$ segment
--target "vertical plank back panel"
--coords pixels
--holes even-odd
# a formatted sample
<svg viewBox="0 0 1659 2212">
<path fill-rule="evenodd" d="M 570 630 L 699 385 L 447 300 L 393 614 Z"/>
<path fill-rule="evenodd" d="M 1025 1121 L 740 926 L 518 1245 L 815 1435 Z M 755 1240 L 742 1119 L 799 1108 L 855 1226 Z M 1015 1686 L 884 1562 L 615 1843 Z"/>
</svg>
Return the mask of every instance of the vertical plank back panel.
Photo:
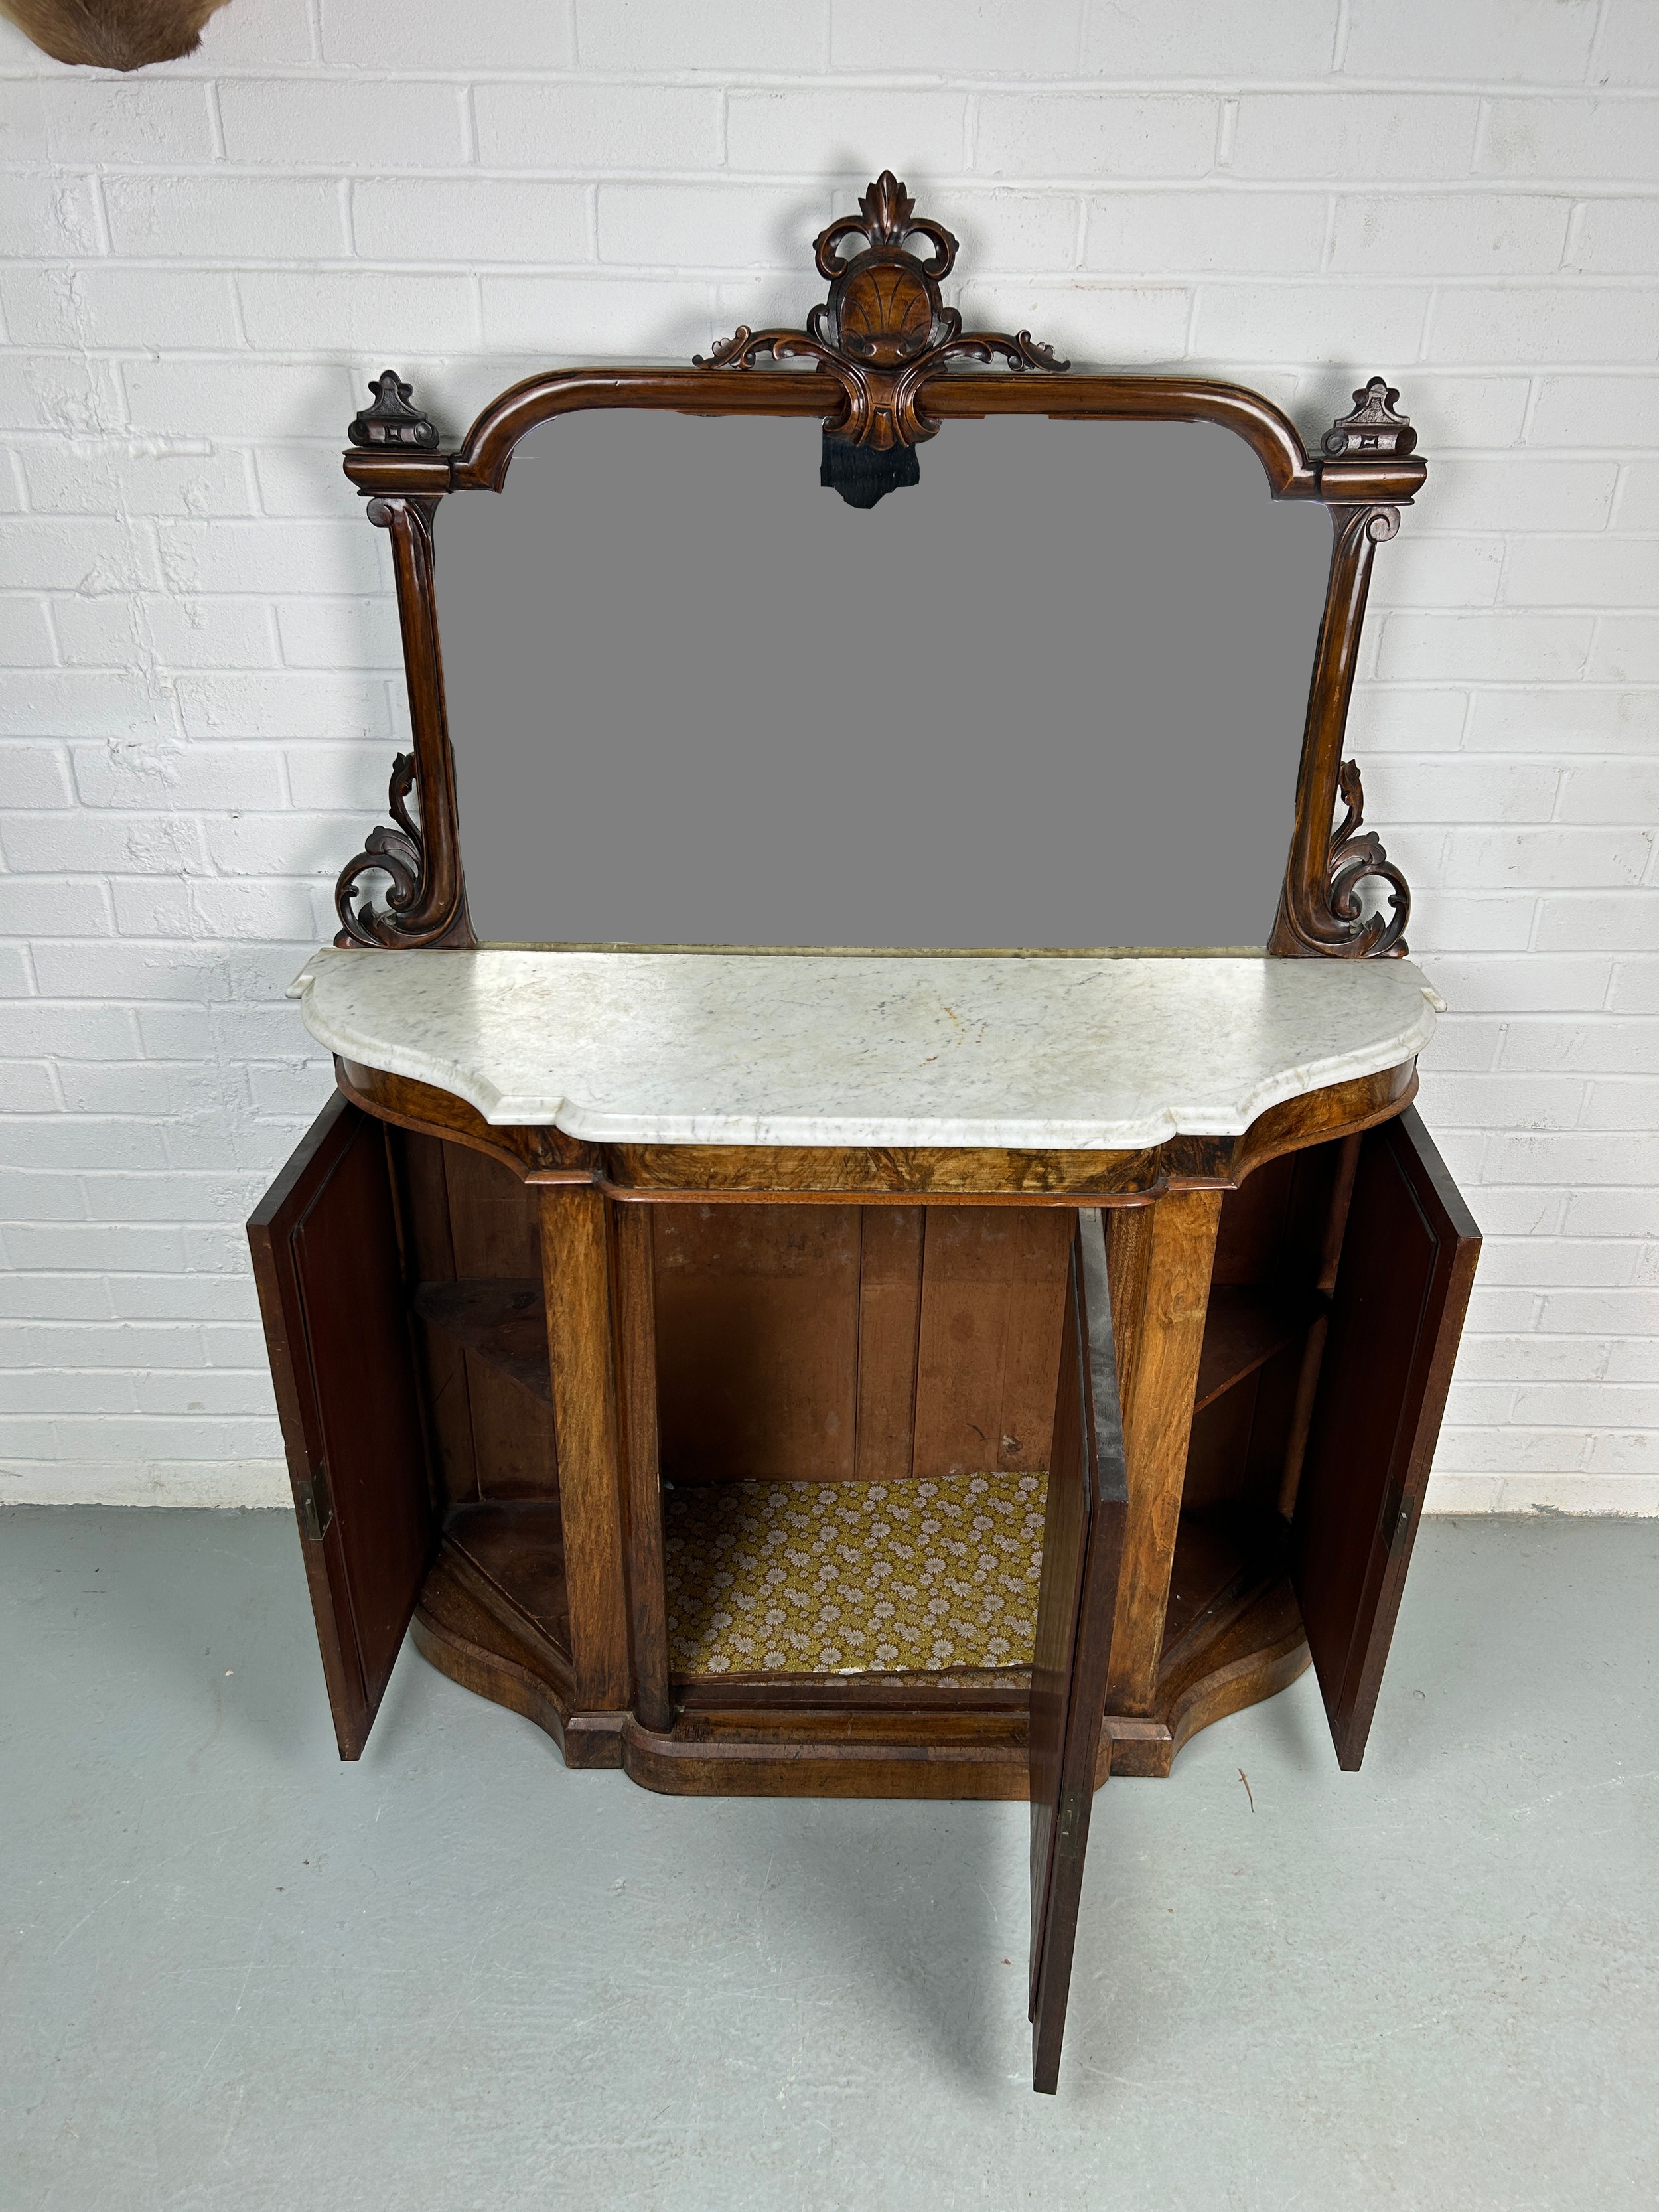
<svg viewBox="0 0 1659 2212">
<path fill-rule="evenodd" d="M 466 1146 L 447 1143 L 443 1156 L 455 1274 L 459 1278 L 536 1279 L 540 1273 L 536 1193 L 505 1167 Z M 558 1495 L 557 1455 L 554 1423 L 547 1404 L 470 1350 L 465 1358 L 478 1495 L 491 1501 L 550 1500 Z"/>
<path fill-rule="evenodd" d="M 908 1477 L 913 1470 L 917 1369 L 921 1306 L 924 1208 L 904 1206 L 861 1208 L 855 1473 L 860 1480 L 887 1481 Z"/>
<path fill-rule="evenodd" d="M 860 1209 L 852 1206 L 674 1206 L 653 1207 L 660 1448 L 663 1474 L 673 1482 L 772 1479 L 845 1480 L 855 1474 L 860 1330 Z"/>
<path fill-rule="evenodd" d="M 507 1167 L 466 1145 L 447 1144 L 443 1147 L 455 1273 L 461 1278 L 532 1278 L 539 1273 L 537 1194 Z"/>
<path fill-rule="evenodd" d="M 475 1500 L 479 1494 L 465 1352 L 450 1334 L 417 1318 L 414 1324 L 421 1359 L 437 1480 L 444 1504 L 451 1506 Z M 442 1142 L 428 1135 L 388 1127 L 387 1143 L 401 1178 L 410 1276 L 415 1283 L 447 1282 L 456 1278 Z"/>
<path fill-rule="evenodd" d="M 1288 1155 L 1255 1170 L 1238 1188 L 1223 1194 L 1212 1279 L 1215 1286 L 1261 1283 L 1273 1279 L 1275 1259 L 1284 1237 L 1285 1219 L 1297 1155 Z"/>
<path fill-rule="evenodd" d="M 927 1209 L 913 1467 L 919 1475 L 1041 1470 L 1048 1462 L 1072 1218 L 1066 1208 L 942 1207 Z"/>
</svg>

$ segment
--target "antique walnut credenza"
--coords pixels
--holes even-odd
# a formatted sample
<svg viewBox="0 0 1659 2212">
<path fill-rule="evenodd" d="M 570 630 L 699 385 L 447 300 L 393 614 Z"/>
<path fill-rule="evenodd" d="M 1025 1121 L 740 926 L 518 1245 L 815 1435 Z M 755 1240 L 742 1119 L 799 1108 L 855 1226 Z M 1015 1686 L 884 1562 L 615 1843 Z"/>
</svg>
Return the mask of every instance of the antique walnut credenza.
<svg viewBox="0 0 1659 2212">
<path fill-rule="evenodd" d="M 668 1791 L 1030 1799 L 1034 2083 L 1055 2087 L 1091 1794 L 1109 1775 L 1165 1775 L 1194 1731 L 1289 1684 L 1312 1661 L 1341 1766 L 1362 1759 L 1421 1506 L 1480 1238 L 1411 1104 L 1437 1002 L 1403 956 L 1409 891 L 1362 814 L 1343 740 L 1374 552 L 1425 480 L 1414 434 L 1380 379 L 1310 452 L 1268 400 L 1236 385 L 1074 372 L 1028 334 L 964 332 L 939 284 L 957 243 L 887 173 L 816 242 L 830 284 L 804 329 L 743 330 L 690 366 L 579 368 L 531 376 L 489 405 L 453 452 L 388 371 L 352 429 L 345 470 L 391 543 L 414 747 L 393 763 L 388 827 L 374 830 L 339 879 L 340 934 L 295 985 L 339 1088 L 249 1224 L 328 1692 L 343 1758 L 361 1753 L 407 1628 L 436 1666 L 539 1723 L 568 1763 Z M 946 511 L 951 455 L 1031 422 L 1070 457 L 1206 426 L 1194 515 L 1241 454 L 1251 495 L 1325 508 L 1334 527 L 1299 665 L 1289 777 L 1265 816 L 1286 858 L 1266 946 L 1135 949 L 1128 930 L 986 951 L 969 924 L 893 950 L 880 927 L 880 871 L 833 947 L 788 927 L 892 809 L 913 805 L 896 848 L 921 869 L 935 812 L 966 823 L 981 779 L 940 772 L 973 741 L 974 696 L 943 737 L 926 685 L 884 721 L 875 635 L 904 628 L 892 586 L 830 626 L 869 625 L 801 675 L 799 713 L 836 716 L 799 774 L 866 743 L 875 766 L 773 805 L 784 927 L 738 944 L 720 933 L 720 899 L 746 878 L 742 839 L 669 885 L 715 928 L 657 929 L 650 943 L 540 927 L 603 848 L 624 908 L 715 842 L 787 750 L 798 706 L 763 716 L 760 774 L 684 769 L 696 701 L 648 772 L 628 749 L 569 725 L 578 638 L 559 626 L 599 557 L 574 507 L 546 560 L 516 558 L 511 592 L 547 595 L 501 831 L 568 840 L 528 877 L 532 927 L 475 932 L 483 915 L 489 712 L 465 720 L 445 681 L 434 547 L 457 549 L 447 641 L 517 449 L 540 426 L 615 413 L 701 424 L 718 463 L 703 497 L 748 496 L 759 423 L 823 424 L 819 482 L 842 495 L 836 530 L 887 526 L 867 510 Z M 1243 820 L 1261 778 L 1215 744 L 1201 774 L 1125 734 L 1115 647 L 1057 629 L 1044 662 L 1070 650 L 1087 679 L 1075 776 L 1103 774 L 1095 816 L 1083 786 L 1049 788 L 1040 732 L 987 706 L 997 825 L 1023 828 L 987 896 L 1053 893 L 1087 916 L 1132 878 L 1141 819 L 1113 805 L 1149 750 L 1175 760 L 1176 842 L 1137 895 L 1193 901 L 1195 824 L 1229 774 Z M 616 540 L 622 588 L 659 559 L 672 605 L 719 586 L 738 533 L 714 526 L 690 559 L 635 518 Z M 963 648 L 991 634 L 977 684 L 987 699 L 1012 652 L 1047 618 L 976 611 Z M 1086 593 L 1161 621 L 1170 592 L 1137 573 L 1083 566 Z M 1173 696 L 1208 617 L 1180 606 L 1147 696 Z M 635 680 L 649 623 L 602 655 L 595 713 Z M 768 627 L 751 615 L 710 665 L 731 669 Z M 593 480 L 627 507 L 617 456 L 606 447 Z M 1091 821 L 1120 840 L 1111 866 L 1090 865 Z"/>
</svg>

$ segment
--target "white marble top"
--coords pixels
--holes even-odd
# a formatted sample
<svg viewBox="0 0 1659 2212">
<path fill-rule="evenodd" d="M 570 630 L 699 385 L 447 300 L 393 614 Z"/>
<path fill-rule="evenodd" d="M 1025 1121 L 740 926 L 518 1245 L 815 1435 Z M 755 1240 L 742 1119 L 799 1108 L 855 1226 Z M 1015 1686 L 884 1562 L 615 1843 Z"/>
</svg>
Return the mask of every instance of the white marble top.
<svg viewBox="0 0 1659 2212">
<path fill-rule="evenodd" d="M 902 1146 L 1099 1150 L 1139 1149 L 1179 1133 L 1236 1134 L 1275 1103 L 1410 1060 L 1430 1038 L 1435 1018 L 1422 973 L 1407 962 L 1247 957 L 966 957 L 523 950 L 382 951 L 329 948 L 314 955 L 291 988 L 318 1042 L 361 1064 L 430 1084 L 470 1102 L 492 1124 L 551 1125 L 587 1141 L 816 1146 Z"/>
</svg>

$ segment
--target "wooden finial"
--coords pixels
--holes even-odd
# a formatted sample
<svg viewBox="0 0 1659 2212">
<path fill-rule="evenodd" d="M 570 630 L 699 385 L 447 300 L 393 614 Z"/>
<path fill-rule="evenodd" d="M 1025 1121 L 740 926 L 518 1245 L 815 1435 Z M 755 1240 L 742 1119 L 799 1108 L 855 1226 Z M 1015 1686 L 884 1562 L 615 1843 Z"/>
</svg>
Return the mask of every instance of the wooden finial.
<svg viewBox="0 0 1659 2212">
<path fill-rule="evenodd" d="M 432 422 L 411 404 L 412 386 L 400 379 L 394 370 L 386 369 L 368 386 L 374 396 L 374 404 L 352 420 L 348 434 L 352 444 L 361 447 L 404 447 L 430 449 L 438 446 L 439 434 Z"/>
</svg>

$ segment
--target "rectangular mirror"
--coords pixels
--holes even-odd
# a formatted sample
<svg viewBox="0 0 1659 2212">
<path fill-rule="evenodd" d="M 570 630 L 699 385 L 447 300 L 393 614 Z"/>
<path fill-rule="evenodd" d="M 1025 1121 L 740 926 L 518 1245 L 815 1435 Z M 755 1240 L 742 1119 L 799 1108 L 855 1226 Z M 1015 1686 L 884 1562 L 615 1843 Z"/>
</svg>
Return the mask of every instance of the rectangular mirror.
<svg viewBox="0 0 1659 2212">
<path fill-rule="evenodd" d="M 1332 541 L 1322 506 L 1273 500 L 1260 460 L 1238 437 L 1213 424 L 1005 417 L 948 422 L 918 450 L 920 481 L 861 512 L 820 485 L 817 421 L 591 410 L 541 424 L 516 452 L 502 492 L 446 498 L 434 526 L 435 586 L 468 898 L 481 942 L 1038 948 L 1261 946 L 1272 927 L 1292 829 L 1298 755 Z"/>
</svg>

